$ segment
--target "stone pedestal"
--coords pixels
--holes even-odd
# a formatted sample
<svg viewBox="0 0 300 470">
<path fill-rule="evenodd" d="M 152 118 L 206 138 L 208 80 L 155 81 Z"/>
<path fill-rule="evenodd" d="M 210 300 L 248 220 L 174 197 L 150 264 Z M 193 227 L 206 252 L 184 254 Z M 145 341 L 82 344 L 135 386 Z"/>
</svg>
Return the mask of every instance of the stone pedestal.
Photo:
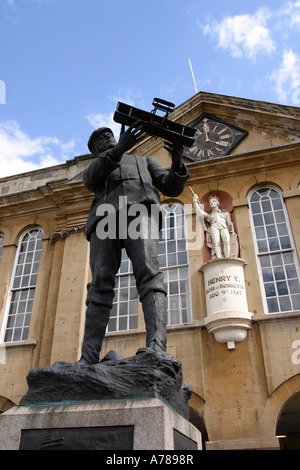
<svg viewBox="0 0 300 470">
<path fill-rule="evenodd" d="M 46 406 L 39 405 L 15 407 L 0 415 L 0 450 L 16 450 L 20 449 L 35 450 L 108 450 L 120 451 L 125 450 L 201 450 L 201 433 L 189 422 L 172 409 L 157 398 L 149 399 L 115 400 L 94 401 Z"/>
<path fill-rule="evenodd" d="M 204 282 L 205 288 L 207 316 L 204 320 L 206 326 L 209 332 L 213 334 L 218 342 L 223 343 L 227 343 L 227 347 L 230 349 L 235 349 L 235 342 L 241 342 L 247 337 L 247 330 L 251 327 L 252 319 L 252 313 L 248 311 L 248 307 L 246 293 L 244 275 L 244 270 L 245 261 L 239 258 L 223 258 L 211 260 L 201 266 L 200 270 L 204 275 Z"/>
</svg>

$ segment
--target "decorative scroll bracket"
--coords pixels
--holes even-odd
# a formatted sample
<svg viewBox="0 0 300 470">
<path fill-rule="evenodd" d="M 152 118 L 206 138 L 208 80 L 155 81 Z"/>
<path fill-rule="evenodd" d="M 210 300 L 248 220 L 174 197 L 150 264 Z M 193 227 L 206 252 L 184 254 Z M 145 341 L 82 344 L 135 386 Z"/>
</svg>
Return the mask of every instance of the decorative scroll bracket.
<svg viewBox="0 0 300 470">
<path fill-rule="evenodd" d="M 85 225 L 80 225 L 82 226 L 72 227 L 66 228 L 59 231 L 54 232 L 51 237 L 51 242 L 55 244 L 58 239 L 63 239 L 67 238 L 70 234 L 74 233 L 81 232 L 85 231 Z"/>
</svg>

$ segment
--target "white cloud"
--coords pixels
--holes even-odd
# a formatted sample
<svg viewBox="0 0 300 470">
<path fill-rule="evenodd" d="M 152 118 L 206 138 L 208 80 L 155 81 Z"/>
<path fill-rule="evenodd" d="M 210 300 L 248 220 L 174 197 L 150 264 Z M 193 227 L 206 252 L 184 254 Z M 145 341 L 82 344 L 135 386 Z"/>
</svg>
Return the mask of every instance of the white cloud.
<svg viewBox="0 0 300 470">
<path fill-rule="evenodd" d="M 117 124 L 113 119 L 113 117 L 114 113 L 107 114 L 103 113 L 95 113 L 93 114 L 87 115 L 86 117 L 90 124 L 96 129 L 100 127 L 107 127 L 111 129 L 117 138 L 120 132 L 120 124 Z"/>
<path fill-rule="evenodd" d="M 274 88 L 277 94 L 279 99 L 283 102 L 287 102 L 289 98 L 289 95 L 292 90 L 296 90 L 293 94 L 291 98 L 293 103 L 293 95 L 295 100 L 297 100 L 297 89 L 300 90 L 300 57 L 295 54 L 291 49 L 283 51 L 282 61 L 280 67 L 271 74 L 270 78 L 275 84 Z M 292 104 L 299 104 L 299 100 L 298 102 Z"/>
<path fill-rule="evenodd" d="M 112 96 L 107 96 L 108 100 L 112 102 L 115 107 L 119 101 L 129 105 L 144 109 L 148 108 L 149 112 L 151 109 L 150 107 L 151 103 L 146 107 L 143 99 L 142 99 L 140 90 L 135 90 L 129 87 L 125 92 L 120 91 Z M 117 140 L 121 129 L 121 125 L 117 123 L 113 120 L 114 111 L 110 113 L 97 113 L 99 112 L 92 113 L 86 116 L 86 118 L 88 121 L 95 129 L 101 127 L 109 127 L 113 132 Z"/>
<path fill-rule="evenodd" d="M 264 54 L 273 52 L 276 48 L 269 29 L 267 26 L 267 22 L 271 14 L 266 8 L 259 8 L 254 15 L 246 14 L 242 15 L 228 16 L 222 21 L 218 23 L 208 24 L 202 27 L 203 32 L 218 40 L 217 47 L 230 51 L 233 57 L 238 58 L 244 57 L 254 59 L 260 53 Z"/>
<path fill-rule="evenodd" d="M 287 2 L 279 11 L 281 17 L 285 20 L 288 19 L 285 22 L 286 25 L 292 28 L 295 26 L 300 26 L 300 0 L 298 0 L 294 2 Z"/>
<path fill-rule="evenodd" d="M 66 143 L 63 143 L 55 137 L 41 136 L 32 138 L 24 132 L 16 121 L 5 121 L 0 123 L 0 177 L 4 177 L 58 164 L 66 161 L 70 156 L 75 147 L 75 142 L 71 141 Z"/>
<path fill-rule="evenodd" d="M 119 90 L 115 95 L 109 96 L 108 97 L 109 100 L 115 104 L 119 101 L 134 106 L 143 108 L 145 105 L 145 103 L 140 90 L 129 87 L 124 91 Z"/>
</svg>

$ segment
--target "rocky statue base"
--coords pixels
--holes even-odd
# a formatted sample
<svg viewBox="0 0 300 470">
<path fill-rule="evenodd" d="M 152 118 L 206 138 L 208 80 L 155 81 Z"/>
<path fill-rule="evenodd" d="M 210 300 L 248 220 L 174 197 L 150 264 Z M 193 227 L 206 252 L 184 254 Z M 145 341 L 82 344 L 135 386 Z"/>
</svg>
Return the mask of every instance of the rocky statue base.
<svg viewBox="0 0 300 470">
<path fill-rule="evenodd" d="M 136 355 L 125 359 L 112 350 L 96 365 L 82 365 L 75 363 L 57 362 L 48 367 L 32 369 L 28 374 L 27 379 L 29 390 L 22 398 L 19 406 L 45 405 L 61 403 L 67 403 L 96 400 L 130 399 L 145 398 L 158 398 L 170 406 L 183 418 L 188 419 L 188 401 L 191 396 L 191 387 L 183 381 L 181 363 L 176 357 L 164 352 L 157 352 L 147 348 L 142 348 L 137 351 Z"/>
</svg>

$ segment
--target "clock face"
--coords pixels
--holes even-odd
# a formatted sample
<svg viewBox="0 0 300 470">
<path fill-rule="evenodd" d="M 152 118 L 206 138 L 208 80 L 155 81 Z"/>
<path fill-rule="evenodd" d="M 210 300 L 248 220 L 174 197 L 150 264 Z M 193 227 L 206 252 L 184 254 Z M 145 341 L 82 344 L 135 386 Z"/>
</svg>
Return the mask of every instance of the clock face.
<svg viewBox="0 0 300 470">
<path fill-rule="evenodd" d="M 185 149 L 185 156 L 193 161 L 208 160 L 228 154 L 240 141 L 248 132 L 242 129 L 224 122 L 212 116 L 205 114 L 191 127 L 196 128 L 195 141 L 192 147 Z"/>
</svg>

